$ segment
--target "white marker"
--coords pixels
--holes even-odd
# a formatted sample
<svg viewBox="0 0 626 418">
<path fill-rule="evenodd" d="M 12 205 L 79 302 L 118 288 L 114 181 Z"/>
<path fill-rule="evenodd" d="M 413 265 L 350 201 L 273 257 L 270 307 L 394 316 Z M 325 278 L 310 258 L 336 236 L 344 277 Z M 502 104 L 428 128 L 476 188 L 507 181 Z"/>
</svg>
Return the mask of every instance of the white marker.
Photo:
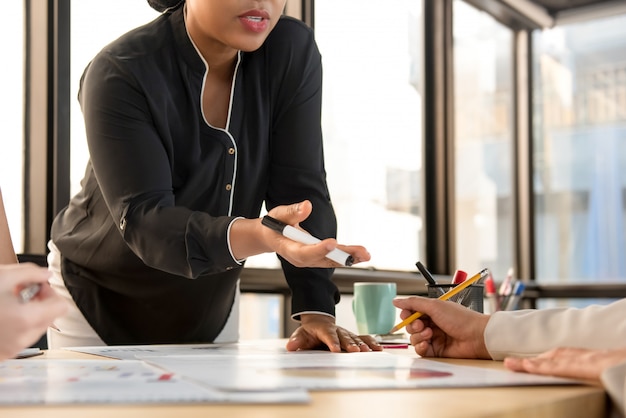
<svg viewBox="0 0 626 418">
<path fill-rule="evenodd" d="M 37 283 L 24 288 L 19 292 L 19 301 L 22 303 L 27 303 L 34 297 L 38 294 L 41 288 L 41 285 Z"/>
<path fill-rule="evenodd" d="M 298 242 L 305 244 L 315 244 L 320 242 L 321 240 L 303 231 L 293 227 L 267 215 L 262 218 L 262 224 L 280 233 L 284 236 Z M 354 258 L 349 254 L 337 248 L 334 249 L 326 255 L 326 257 L 344 266 L 352 266 L 354 262 Z"/>
</svg>

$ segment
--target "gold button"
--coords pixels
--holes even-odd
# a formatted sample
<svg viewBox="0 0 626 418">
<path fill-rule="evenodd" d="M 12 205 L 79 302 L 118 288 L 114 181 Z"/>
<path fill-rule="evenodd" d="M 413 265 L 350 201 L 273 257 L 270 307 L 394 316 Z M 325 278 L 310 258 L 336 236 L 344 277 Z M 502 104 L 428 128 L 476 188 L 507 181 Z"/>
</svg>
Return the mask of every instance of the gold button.
<svg viewBox="0 0 626 418">
<path fill-rule="evenodd" d="M 121 218 L 119 225 L 121 231 L 124 231 L 126 226 L 126 218 L 124 217 L 125 218 Z"/>
<path fill-rule="evenodd" d="M 230 149 L 229 147 L 228 153 L 231 155 L 235 154 L 235 149 L 231 147 Z"/>
<path fill-rule="evenodd" d="M 227 184 L 226 186 L 226 190 L 229 191 L 232 189 L 232 185 L 231 184 Z"/>
</svg>

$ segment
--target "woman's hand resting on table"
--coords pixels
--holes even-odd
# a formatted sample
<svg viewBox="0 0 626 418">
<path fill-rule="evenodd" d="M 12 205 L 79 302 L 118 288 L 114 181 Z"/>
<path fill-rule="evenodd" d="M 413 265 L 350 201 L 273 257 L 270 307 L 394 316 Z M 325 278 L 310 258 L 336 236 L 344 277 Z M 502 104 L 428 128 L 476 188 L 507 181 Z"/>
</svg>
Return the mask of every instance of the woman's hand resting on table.
<svg viewBox="0 0 626 418">
<path fill-rule="evenodd" d="M 286 347 L 288 351 L 319 349 L 321 347 L 325 346 L 332 352 L 359 352 L 382 351 L 382 347 L 375 341 L 374 337 L 367 335 L 357 335 L 343 328 L 336 325 L 333 317 L 319 314 L 307 314 L 301 316 L 301 326 L 293 332 L 289 340 Z"/>
</svg>

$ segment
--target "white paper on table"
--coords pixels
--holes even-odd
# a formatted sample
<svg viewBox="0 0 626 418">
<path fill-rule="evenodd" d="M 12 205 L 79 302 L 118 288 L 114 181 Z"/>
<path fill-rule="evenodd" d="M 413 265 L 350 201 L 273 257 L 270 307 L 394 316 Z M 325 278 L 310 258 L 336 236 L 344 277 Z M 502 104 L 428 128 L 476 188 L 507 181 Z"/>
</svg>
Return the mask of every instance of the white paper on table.
<svg viewBox="0 0 626 418">
<path fill-rule="evenodd" d="M 253 390 L 263 388 L 299 388 L 310 390 L 434 388 L 436 388 L 579 384 L 572 380 L 476 367 L 455 365 L 416 357 L 399 356 L 383 352 L 333 353 L 322 351 L 310 351 L 246 354 L 233 355 L 232 353 L 216 350 L 207 355 L 184 355 L 148 356 L 142 357 L 145 361 L 167 370 L 214 387 Z"/>
<path fill-rule="evenodd" d="M 294 389 L 276 391 L 271 388 L 253 391 L 227 390 L 212 387 L 205 384 L 199 385 L 189 381 L 183 377 L 147 364 L 138 360 L 48 360 L 7 360 L 0 363 L 0 404 L 9 405 L 38 404 L 116 403 L 304 403 L 310 400 L 307 391 Z"/>
<path fill-rule="evenodd" d="M 97 346 L 64 347 L 63 349 L 67 350 L 117 359 L 136 359 L 143 356 L 194 355 L 209 355 L 214 352 L 227 353 L 238 355 L 248 353 L 281 353 L 286 351 L 282 343 L 277 343 L 272 340 L 271 342 L 254 342 L 195 344 L 174 344 L 150 345 Z"/>
<path fill-rule="evenodd" d="M 308 390 L 439 388 L 580 384 L 574 380 L 476 367 L 456 365 L 417 357 L 392 354 L 386 352 L 336 353 L 325 351 L 309 351 L 287 352 L 283 342 L 267 341 L 251 341 L 228 344 L 170 345 L 119 346 L 97 347 L 72 347 L 68 349 L 85 353 L 121 358 L 142 359 L 156 366 L 183 376 L 199 384 L 231 390 L 245 390 L 301 388 Z"/>
</svg>

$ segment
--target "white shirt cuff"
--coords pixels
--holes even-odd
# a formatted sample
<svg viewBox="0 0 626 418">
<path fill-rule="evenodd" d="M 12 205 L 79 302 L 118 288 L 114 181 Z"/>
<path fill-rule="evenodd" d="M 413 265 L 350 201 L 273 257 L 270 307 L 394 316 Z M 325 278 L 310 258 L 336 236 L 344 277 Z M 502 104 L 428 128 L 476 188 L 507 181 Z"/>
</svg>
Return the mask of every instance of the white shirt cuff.
<svg viewBox="0 0 626 418">
<path fill-rule="evenodd" d="M 230 254 L 234 261 L 241 265 L 246 259 L 245 258 L 241 260 L 237 260 L 233 254 L 233 253 L 230 240 L 230 231 L 233 224 L 236 220 L 241 219 L 245 219 L 242 217 L 235 217 L 231 222 L 228 227 L 227 232 L 227 239 L 228 249 L 230 253 Z"/>
</svg>

